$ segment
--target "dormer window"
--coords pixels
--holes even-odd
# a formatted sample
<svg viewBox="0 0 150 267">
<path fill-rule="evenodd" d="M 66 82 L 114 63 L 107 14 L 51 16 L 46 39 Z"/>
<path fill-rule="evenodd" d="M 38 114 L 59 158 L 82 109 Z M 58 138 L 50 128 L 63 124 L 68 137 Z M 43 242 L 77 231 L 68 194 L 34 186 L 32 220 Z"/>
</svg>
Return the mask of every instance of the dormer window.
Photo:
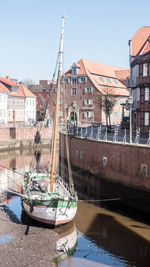
<svg viewBox="0 0 150 267">
<path fill-rule="evenodd" d="M 11 86 L 11 92 L 17 93 L 18 91 L 18 87 L 16 86 Z"/>
<path fill-rule="evenodd" d="M 77 68 L 75 64 L 73 64 L 72 69 L 72 75 L 77 75 Z"/>
</svg>

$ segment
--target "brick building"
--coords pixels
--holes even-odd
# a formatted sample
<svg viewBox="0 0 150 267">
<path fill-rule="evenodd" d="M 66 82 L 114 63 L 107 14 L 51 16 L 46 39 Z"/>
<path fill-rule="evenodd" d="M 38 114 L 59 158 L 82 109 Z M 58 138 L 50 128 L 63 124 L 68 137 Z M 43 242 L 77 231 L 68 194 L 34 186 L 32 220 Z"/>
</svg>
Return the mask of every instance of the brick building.
<svg viewBox="0 0 150 267">
<path fill-rule="evenodd" d="M 62 78 L 61 87 L 61 94 L 59 116 L 62 120 L 65 118 L 65 111 L 67 119 L 73 123 L 75 120 L 78 125 L 82 123 L 89 124 L 96 122 L 106 124 L 106 120 L 105 115 L 103 109 L 99 106 L 98 101 L 98 95 L 102 96 L 108 93 L 116 97 L 116 101 L 114 109 L 111 115 L 111 124 L 120 124 L 123 114 L 122 103 L 125 103 L 129 93 L 125 85 L 126 78 L 129 74 L 129 70 L 111 66 L 99 63 L 81 59 L 76 63 L 74 63 L 71 67 L 65 74 Z M 49 102 L 50 119 L 53 120 L 55 110 L 56 98 L 56 93 L 57 91 L 56 84 L 53 84 L 49 81 L 40 81 L 39 85 L 29 85 L 29 89 L 37 96 L 37 108 L 38 114 L 44 113 L 44 111 Z"/>
<path fill-rule="evenodd" d="M 136 33 L 130 41 L 129 43 L 130 47 L 130 76 L 128 80 L 127 81 L 127 85 L 130 89 L 133 97 L 132 118 L 133 124 L 133 129 L 135 130 L 140 127 L 140 130 L 146 132 L 150 130 L 150 27 L 148 26 L 146 27 L 141 27 Z"/>
<path fill-rule="evenodd" d="M 40 79 L 39 84 L 35 85 L 28 85 L 29 90 L 35 95 L 37 99 L 36 104 L 36 114 L 37 120 L 43 120 L 45 116 L 45 113 L 46 109 L 50 103 L 50 94 L 52 90 L 52 84 L 50 80 L 41 80 Z"/>
<path fill-rule="evenodd" d="M 126 78 L 129 74 L 129 70 L 120 68 L 91 61 L 81 59 L 76 63 L 74 63 L 70 69 L 65 73 L 65 100 L 67 112 L 67 116 L 69 120 L 73 121 L 74 119 L 81 123 L 90 123 L 97 122 L 102 124 L 106 124 L 105 114 L 102 107 L 99 105 L 98 100 L 99 95 L 103 96 L 107 94 L 114 95 L 116 98 L 116 102 L 113 111 L 111 115 L 111 124 L 113 125 L 120 124 L 123 114 L 122 105 L 120 104 L 125 103 L 129 93 L 125 85 Z"/>
</svg>

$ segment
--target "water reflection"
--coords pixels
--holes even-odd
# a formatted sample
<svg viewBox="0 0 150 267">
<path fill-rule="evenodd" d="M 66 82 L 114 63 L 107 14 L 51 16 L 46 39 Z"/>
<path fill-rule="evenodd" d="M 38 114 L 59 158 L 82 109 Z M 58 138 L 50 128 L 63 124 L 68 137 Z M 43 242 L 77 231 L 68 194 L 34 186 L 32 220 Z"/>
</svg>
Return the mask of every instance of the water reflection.
<svg viewBox="0 0 150 267">
<path fill-rule="evenodd" d="M 57 229 L 59 233 L 59 239 L 56 244 L 56 248 L 58 255 L 57 259 L 52 263 L 56 266 L 62 267 L 69 266 L 110 266 L 128 267 L 130 266 L 145 267 L 149 266 L 150 258 L 149 252 L 150 250 L 150 225 L 134 220 L 134 214 L 131 218 L 95 205 L 83 202 L 79 202 L 78 211 L 74 224 L 73 222 Z M 45 149 L 39 153 L 31 150 L 22 152 L 19 154 L 16 150 L 15 155 L 10 153 L 6 156 L 0 157 L 0 166 L 6 166 L 8 169 L 0 167 L 0 190 L 1 188 L 0 205 L 3 208 L 9 219 L 16 223 L 20 223 L 26 225 L 25 235 L 28 235 L 31 226 L 36 226 L 37 232 L 39 227 L 48 227 L 39 223 L 38 223 L 29 218 L 22 209 L 21 201 L 20 197 L 16 197 L 9 193 L 5 195 L 4 190 L 7 188 L 18 190 L 21 192 L 21 175 L 18 174 L 28 170 L 29 170 L 31 161 L 38 164 L 42 161 L 46 166 L 49 161 L 49 149 Z M 1 244 L 5 240 L 4 235 L 0 235 L 0 240 Z"/>
</svg>

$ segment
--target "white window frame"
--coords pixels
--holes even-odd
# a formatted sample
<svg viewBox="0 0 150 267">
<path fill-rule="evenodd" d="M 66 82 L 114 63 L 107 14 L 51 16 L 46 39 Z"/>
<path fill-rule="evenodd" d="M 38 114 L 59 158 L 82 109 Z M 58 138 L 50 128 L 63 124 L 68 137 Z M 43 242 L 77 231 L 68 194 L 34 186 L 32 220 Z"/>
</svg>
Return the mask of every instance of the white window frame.
<svg viewBox="0 0 150 267">
<path fill-rule="evenodd" d="M 77 83 L 77 77 L 72 77 L 72 85 L 76 85 Z"/>
<path fill-rule="evenodd" d="M 92 93 L 93 91 L 93 87 L 85 87 L 84 89 L 84 93 Z"/>
<path fill-rule="evenodd" d="M 93 105 L 93 99 L 84 99 L 84 105 Z"/>
<path fill-rule="evenodd" d="M 75 87 L 71 88 L 71 94 L 72 96 L 76 96 L 77 94 L 77 89 L 78 88 Z"/>
<path fill-rule="evenodd" d="M 147 77 L 148 73 L 148 63 L 144 63 L 143 66 L 143 77 Z"/>
<path fill-rule="evenodd" d="M 94 114 L 93 111 L 88 111 L 84 112 L 84 118 L 93 118 Z"/>
<path fill-rule="evenodd" d="M 144 92 L 144 101 L 149 101 L 149 88 L 147 87 L 145 87 Z"/>
<path fill-rule="evenodd" d="M 149 126 L 149 112 L 144 112 L 144 126 Z"/>
</svg>

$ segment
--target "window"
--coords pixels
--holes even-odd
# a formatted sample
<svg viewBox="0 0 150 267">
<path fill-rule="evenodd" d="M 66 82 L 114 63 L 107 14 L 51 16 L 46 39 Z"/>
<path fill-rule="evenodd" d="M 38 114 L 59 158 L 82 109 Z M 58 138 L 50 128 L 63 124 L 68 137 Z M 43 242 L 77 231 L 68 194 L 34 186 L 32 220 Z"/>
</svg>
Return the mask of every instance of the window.
<svg viewBox="0 0 150 267">
<path fill-rule="evenodd" d="M 149 64 L 149 77 L 150 75 L 150 62 Z"/>
<path fill-rule="evenodd" d="M 77 82 L 77 78 L 73 77 L 72 79 L 72 83 L 74 86 Z"/>
<path fill-rule="evenodd" d="M 84 105 L 93 105 L 93 99 L 84 99 Z"/>
<path fill-rule="evenodd" d="M 109 78 L 107 78 L 108 83 L 111 83 L 111 79 Z"/>
<path fill-rule="evenodd" d="M 63 117 L 63 112 L 61 111 L 59 111 L 59 117 Z"/>
<path fill-rule="evenodd" d="M 46 92 L 46 88 L 43 88 L 43 92 Z"/>
<path fill-rule="evenodd" d="M 60 90 L 61 93 L 63 93 L 63 87 L 61 87 Z"/>
<path fill-rule="evenodd" d="M 69 77 L 67 78 L 66 76 L 65 81 L 65 83 L 69 83 L 70 82 L 70 78 Z"/>
<path fill-rule="evenodd" d="M 145 89 L 144 95 L 144 99 L 145 101 L 149 101 L 149 88 L 147 86 Z"/>
<path fill-rule="evenodd" d="M 147 126 L 149 125 L 149 112 L 145 112 L 144 115 L 144 125 Z"/>
<path fill-rule="evenodd" d="M 77 92 L 76 93 L 76 88 L 72 88 L 71 91 L 71 95 L 74 96 L 75 96 Z"/>
<path fill-rule="evenodd" d="M 84 118 L 92 118 L 93 116 L 93 112 L 89 111 L 85 112 L 84 113 Z"/>
<path fill-rule="evenodd" d="M 84 93 L 92 93 L 93 91 L 93 87 L 87 87 L 89 88 L 84 88 Z"/>
<path fill-rule="evenodd" d="M 118 84 L 118 80 L 117 79 L 113 79 L 114 83 Z"/>
<path fill-rule="evenodd" d="M 148 72 L 148 65 L 149 64 L 145 63 L 143 65 L 143 77 L 146 77 Z"/>
<path fill-rule="evenodd" d="M 72 75 L 76 75 L 77 73 L 77 67 L 76 66 L 72 66 Z"/>
<path fill-rule="evenodd" d="M 84 77 L 79 77 L 78 80 L 79 84 L 80 82 L 83 83 L 87 82 L 87 77 L 83 76 Z"/>
<path fill-rule="evenodd" d="M 100 76 L 99 78 L 101 82 L 104 82 L 104 80 L 103 76 Z"/>
</svg>

